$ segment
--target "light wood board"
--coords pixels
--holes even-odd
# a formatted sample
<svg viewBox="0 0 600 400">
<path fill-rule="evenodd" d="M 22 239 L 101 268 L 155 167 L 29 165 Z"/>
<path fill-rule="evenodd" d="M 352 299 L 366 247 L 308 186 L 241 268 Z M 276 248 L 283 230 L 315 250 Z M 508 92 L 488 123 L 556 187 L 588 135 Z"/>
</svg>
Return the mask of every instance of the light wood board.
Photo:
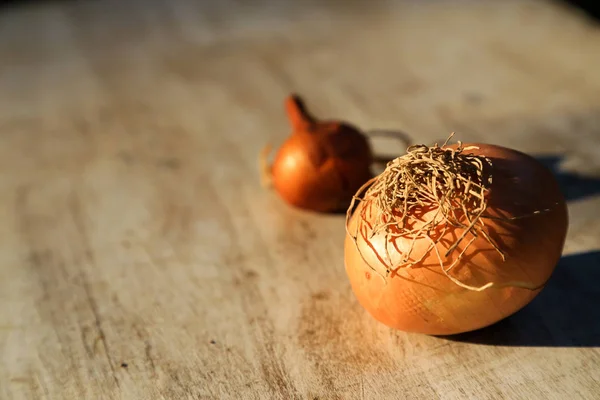
<svg viewBox="0 0 600 400">
<path fill-rule="evenodd" d="M 584 17 L 554 3 L 521 1 L 213 1 L 28 1 L 0 10 L 0 399 L 600 399 L 600 29 Z M 453 340 L 392 331 L 373 320 L 355 301 L 343 268 L 344 217 L 293 210 L 259 184 L 257 154 L 267 142 L 277 145 L 290 133 L 281 102 L 290 91 L 301 93 L 317 116 L 346 119 L 365 129 L 402 129 L 416 142 L 430 143 L 456 131 L 457 139 L 506 145 L 535 155 L 554 168 L 569 200 L 570 226 L 564 257 L 547 289 L 524 310 L 494 327 Z M 405 147 L 380 138 L 374 144 L 377 151 L 401 155 Z"/>
</svg>

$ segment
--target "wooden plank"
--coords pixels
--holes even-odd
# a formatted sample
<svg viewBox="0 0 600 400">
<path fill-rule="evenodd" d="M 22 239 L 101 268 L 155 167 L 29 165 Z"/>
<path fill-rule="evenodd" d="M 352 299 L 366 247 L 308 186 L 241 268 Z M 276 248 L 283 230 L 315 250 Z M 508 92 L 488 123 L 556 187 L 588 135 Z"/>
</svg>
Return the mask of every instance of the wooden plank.
<svg viewBox="0 0 600 400">
<path fill-rule="evenodd" d="M 0 297 L 0 399 L 202 399 L 206 398 L 481 399 L 595 399 L 600 391 L 600 313 L 593 307 L 599 300 L 600 189 L 600 31 L 583 17 L 553 3 L 524 1 L 348 2 L 236 2 L 151 1 L 41 2 L 6 7 L 0 11 Z M 534 153 L 554 168 L 569 199 L 570 229 L 564 257 L 552 282 L 528 308 L 494 327 L 452 340 L 392 331 L 372 320 L 354 299 L 343 269 L 343 217 L 316 215 L 291 208 L 260 186 L 256 155 L 266 142 L 280 143 L 289 131 L 282 109 L 282 98 L 291 91 L 301 92 L 319 116 L 345 118 L 366 129 L 403 129 L 416 141 L 431 143 L 454 131 L 465 141 L 487 141 Z M 405 150 L 383 140 L 375 142 L 376 151 Z"/>
</svg>

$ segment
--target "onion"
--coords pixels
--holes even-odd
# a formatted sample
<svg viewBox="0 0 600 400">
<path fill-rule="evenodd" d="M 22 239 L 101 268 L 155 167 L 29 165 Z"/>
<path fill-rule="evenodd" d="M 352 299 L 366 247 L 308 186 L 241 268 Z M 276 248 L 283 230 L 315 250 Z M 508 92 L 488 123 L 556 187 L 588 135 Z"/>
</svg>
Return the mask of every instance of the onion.
<svg viewBox="0 0 600 400">
<path fill-rule="evenodd" d="M 348 207 L 354 193 L 373 176 L 370 167 L 373 161 L 372 151 L 366 136 L 352 125 L 338 121 L 319 121 L 309 114 L 298 96 L 289 96 L 285 103 L 288 117 L 292 127 L 292 134 L 282 145 L 276 155 L 272 166 L 267 165 L 266 158 L 270 149 L 266 148 L 262 156 L 263 175 L 287 203 L 300 208 L 320 212 L 340 211 Z"/>
<path fill-rule="evenodd" d="M 542 289 L 550 277 L 561 255 L 567 231 L 568 219 L 565 201 L 551 172 L 532 157 L 514 150 L 489 144 L 450 145 L 446 143 L 440 147 L 420 145 L 408 147 L 407 154 L 390 162 L 385 171 L 365 184 L 356 194 L 347 214 L 345 248 L 345 267 L 352 288 L 360 304 L 377 320 L 390 327 L 404 331 L 436 335 L 446 335 L 470 331 L 490 325 L 513 314 L 529 303 Z"/>
</svg>

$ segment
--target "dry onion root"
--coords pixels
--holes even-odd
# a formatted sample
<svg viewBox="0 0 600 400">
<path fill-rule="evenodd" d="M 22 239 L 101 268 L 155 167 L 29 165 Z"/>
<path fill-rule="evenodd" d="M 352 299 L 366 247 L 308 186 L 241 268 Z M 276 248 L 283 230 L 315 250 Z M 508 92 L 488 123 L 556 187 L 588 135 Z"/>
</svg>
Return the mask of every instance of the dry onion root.
<svg viewBox="0 0 600 400">
<path fill-rule="evenodd" d="M 346 269 L 354 291 L 362 305 L 377 319 L 390 326 L 403 330 L 435 334 L 457 333 L 476 329 L 498 321 L 515 312 L 532 300 L 546 283 L 561 255 L 567 228 L 567 216 L 565 202 L 551 173 L 534 159 L 522 153 L 501 147 L 483 144 L 448 146 L 448 140 L 441 146 L 414 145 L 408 148 L 407 154 L 389 162 L 384 172 L 367 182 L 354 197 L 347 214 L 345 255 Z M 371 273 L 378 275 L 380 279 L 372 279 Z"/>
</svg>

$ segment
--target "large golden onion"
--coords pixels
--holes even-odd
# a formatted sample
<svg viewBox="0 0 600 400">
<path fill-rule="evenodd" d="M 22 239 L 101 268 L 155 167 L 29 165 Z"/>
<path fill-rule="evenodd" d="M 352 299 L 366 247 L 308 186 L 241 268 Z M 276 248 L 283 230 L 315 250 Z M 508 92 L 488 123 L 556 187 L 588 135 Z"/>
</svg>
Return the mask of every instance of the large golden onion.
<svg viewBox="0 0 600 400">
<path fill-rule="evenodd" d="M 437 335 L 455 334 L 485 327 L 511 315 L 526 305 L 538 294 L 550 277 L 561 255 L 567 231 L 568 219 L 565 201 L 551 172 L 533 158 L 515 150 L 488 144 L 468 144 L 459 156 L 469 153 L 482 160 L 488 159 L 492 165 L 486 164 L 486 174 L 492 178 L 485 190 L 485 210 L 480 217 L 479 231 L 466 228 L 473 217 L 467 221 L 464 214 L 457 214 L 464 222 L 455 227 L 440 223 L 415 239 L 414 232 L 438 215 L 435 202 L 426 202 L 421 206 L 414 206 L 402 222 L 402 207 L 387 215 L 388 227 L 376 234 L 373 230 L 382 205 L 391 200 L 392 192 L 367 195 L 349 213 L 345 246 L 345 266 L 353 290 L 361 305 L 377 320 L 399 330 Z M 458 145 L 443 147 L 444 151 L 456 150 Z M 446 257 L 447 251 L 462 237 L 459 243 Z M 395 197 L 402 197 L 398 190 L 401 185 L 396 188 Z"/>
</svg>

